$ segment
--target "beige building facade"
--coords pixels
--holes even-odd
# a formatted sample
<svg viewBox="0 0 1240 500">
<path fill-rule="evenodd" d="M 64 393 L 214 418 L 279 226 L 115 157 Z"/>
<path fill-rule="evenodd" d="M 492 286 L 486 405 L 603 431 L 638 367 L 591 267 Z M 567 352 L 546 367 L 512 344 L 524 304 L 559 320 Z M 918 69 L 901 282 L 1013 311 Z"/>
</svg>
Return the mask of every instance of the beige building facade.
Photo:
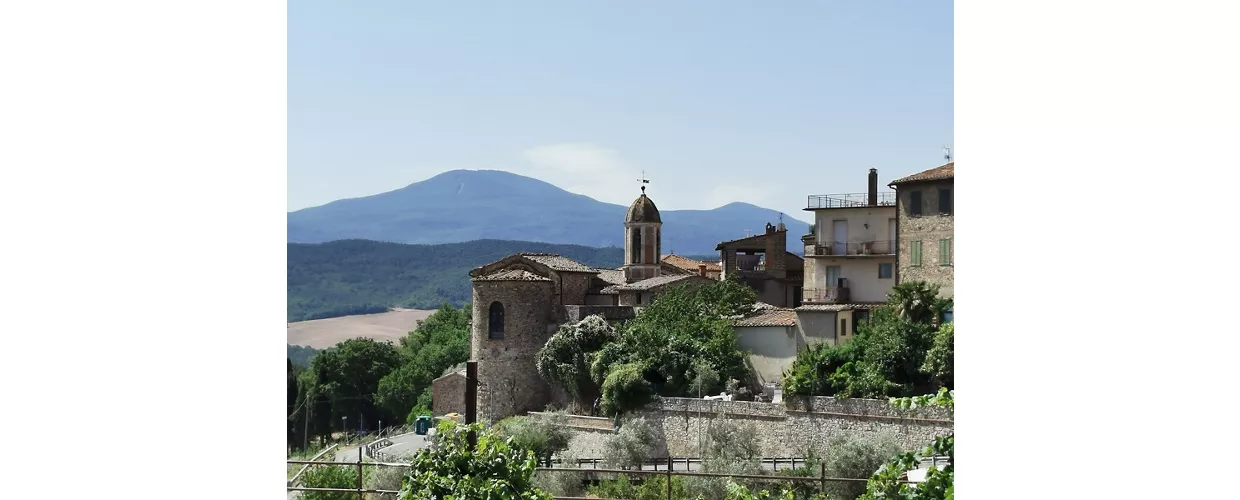
<svg viewBox="0 0 1240 500">
<path fill-rule="evenodd" d="M 814 232 L 802 238 L 804 245 L 805 280 L 804 303 L 809 304 L 883 303 L 895 283 L 896 247 L 898 225 L 894 194 L 877 192 L 878 173 L 874 168 L 869 171 L 869 193 L 809 196 L 806 210 L 815 214 Z"/>
</svg>

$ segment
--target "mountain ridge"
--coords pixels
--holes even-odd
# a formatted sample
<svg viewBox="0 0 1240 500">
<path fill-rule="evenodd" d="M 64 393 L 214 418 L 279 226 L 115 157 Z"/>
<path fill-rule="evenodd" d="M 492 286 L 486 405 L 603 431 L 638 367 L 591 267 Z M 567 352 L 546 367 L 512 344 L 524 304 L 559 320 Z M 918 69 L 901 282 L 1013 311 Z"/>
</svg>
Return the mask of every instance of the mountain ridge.
<svg viewBox="0 0 1240 500">
<path fill-rule="evenodd" d="M 287 213 L 288 243 L 321 243 L 338 240 L 355 239 L 412 244 L 457 243 L 485 239 L 606 247 L 623 246 L 623 223 L 626 206 L 604 202 L 565 190 L 544 181 L 500 170 L 451 170 L 401 188 L 368 196 L 342 199 Z M 808 231 L 808 224 L 775 211 L 744 202 L 733 202 L 714 209 L 662 211 L 664 247 L 681 253 L 712 254 L 717 243 L 744 237 L 747 229 L 754 233 L 768 223 L 775 224 L 782 219 L 789 230 L 788 251 L 798 251 L 800 244 L 798 236 Z M 658 204 L 657 194 L 649 197 Z"/>
</svg>

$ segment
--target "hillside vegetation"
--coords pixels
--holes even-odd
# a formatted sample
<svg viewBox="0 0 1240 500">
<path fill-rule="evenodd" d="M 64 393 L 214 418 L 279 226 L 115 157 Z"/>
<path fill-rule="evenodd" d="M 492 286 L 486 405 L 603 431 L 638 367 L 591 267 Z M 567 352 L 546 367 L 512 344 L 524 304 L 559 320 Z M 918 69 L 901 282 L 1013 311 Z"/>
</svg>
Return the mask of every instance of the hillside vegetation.
<svg viewBox="0 0 1240 500">
<path fill-rule="evenodd" d="M 623 250 L 617 247 L 603 248 L 518 241 L 484 240 L 438 245 L 416 245 L 359 240 L 343 240 L 318 244 L 288 244 L 287 273 L 287 317 L 289 322 L 349 315 L 383 312 L 392 306 L 416 309 L 436 309 L 446 302 L 460 308 L 470 302 L 471 290 L 468 272 L 475 267 L 521 252 L 556 253 L 593 267 L 614 268 L 622 264 Z"/>
</svg>

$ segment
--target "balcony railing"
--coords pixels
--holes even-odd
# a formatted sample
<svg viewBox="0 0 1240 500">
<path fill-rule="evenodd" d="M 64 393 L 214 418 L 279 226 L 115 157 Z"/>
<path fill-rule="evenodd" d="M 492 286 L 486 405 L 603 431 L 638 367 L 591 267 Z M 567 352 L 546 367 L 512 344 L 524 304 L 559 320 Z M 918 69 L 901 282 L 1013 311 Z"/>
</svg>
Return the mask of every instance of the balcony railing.
<svg viewBox="0 0 1240 500">
<path fill-rule="evenodd" d="M 849 301 L 849 287 L 828 287 L 826 288 L 807 288 L 803 289 L 803 302 L 810 303 L 824 303 L 828 304 L 835 303 L 845 303 Z"/>
<path fill-rule="evenodd" d="M 805 245 L 805 256 L 882 256 L 895 254 L 895 241 L 889 240 L 875 240 L 877 241 L 854 242 L 847 242 Z"/>
<path fill-rule="evenodd" d="M 850 193 L 846 194 L 808 195 L 807 208 L 811 209 L 840 208 L 861 207 L 870 206 L 869 201 L 869 197 L 867 193 Z M 895 192 L 881 192 L 877 194 L 877 206 L 894 206 L 896 202 Z"/>
</svg>

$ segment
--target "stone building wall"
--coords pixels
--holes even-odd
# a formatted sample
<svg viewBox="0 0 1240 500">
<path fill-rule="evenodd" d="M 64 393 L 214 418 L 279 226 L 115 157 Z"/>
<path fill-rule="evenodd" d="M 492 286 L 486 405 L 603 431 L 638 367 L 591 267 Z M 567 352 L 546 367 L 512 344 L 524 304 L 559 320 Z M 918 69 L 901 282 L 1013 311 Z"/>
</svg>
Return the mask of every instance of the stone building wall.
<svg viewBox="0 0 1240 500">
<path fill-rule="evenodd" d="M 449 413 L 465 414 L 465 396 L 466 376 L 464 371 L 459 371 L 442 376 L 432 381 L 432 411 L 435 416 L 442 416 Z"/>
<path fill-rule="evenodd" d="M 557 327 L 549 321 L 553 315 L 551 281 L 474 281 L 473 286 L 473 320 L 471 324 L 471 359 L 477 360 L 479 381 L 478 402 L 479 419 L 483 421 L 497 421 L 507 416 L 542 410 L 550 400 L 550 389 L 538 374 L 534 362 L 535 356 Z M 504 339 L 489 339 L 489 307 L 494 300 L 503 304 L 505 312 Z"/>
<path fill-rule="evenodd" d="M 954 216 L 950 214 L 939 214 L 939 188 L 953 189 L 954 202 L 954 188 L 951 180 L 910 184 L 906 186 L 900 186 L 897 196 L 898 202 L 898 282 L 923 281 L 940 285 L 940 295 L 944 297 L 952 297 L 954 288 L 954 267 L 939 263 L 939 240 L 952 237 L 954 250 Z M 915 267 L 910 265 L 910 242 L 918 240 L 922 241 L 922 265 Z M 920 191 L 922 200 L 922 216 L 909 216 L 909 206 L 911 195 L 913 191 Z"/>
<path fill-rule="evenodd" d="M 562 289 L 561 298 L 563 305 L 574 305 L 587 304 L 586 300 L 587 290 L 589 289 L 591 280 L 595 275 L 591 273 L 565 272 L 558 272 Z"/>
<path fill-rule="evenodd" d="M 906 450 L 918 450 L 933 441 L 934 437 L 953 433 L 950 413 L 943 409 L 929 408 L 909 411 L 892 408 L 887 401 L 854 399 L 838 401 L 831 397 L 790 399 L 787 404 L 731 401 L 711 401 L 687 398 L 660 398 L 643 409 L 632 413 L 626 419 L 641 417 L 653 424 L 657 440 L 655 457 L 697 457 L 701 455 L 700 443 L 710 425 L 722 417 L 745 426 L 751 425 L 758 433 L 759 455 L 766 457 L 802 457 L 811 452 L 822 452 L 834 437 L 842 435 L 864 438 L 892 437 Z M 600 458 L 607 443 L 607 434 L 599 430 L 575 435 L 570 445 L 571 452 L 581 458 Z"/>
</svg>

